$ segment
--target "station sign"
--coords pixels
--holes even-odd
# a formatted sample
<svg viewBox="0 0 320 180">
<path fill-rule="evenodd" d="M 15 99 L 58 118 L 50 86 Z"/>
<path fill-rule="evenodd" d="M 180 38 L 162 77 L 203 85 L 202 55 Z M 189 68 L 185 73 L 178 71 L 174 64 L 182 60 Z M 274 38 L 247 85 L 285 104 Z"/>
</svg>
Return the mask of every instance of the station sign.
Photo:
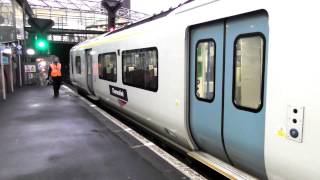
<svg viewBox="0 0 320 180">
<path fill-rule="evenodd" d="M 22 49 L 22 46 L 21 45 L 17 45 L 17 49 L 20 50 Z"/>
<path fill-rule="evenodd" d="M 17 53 L 18 55 L 22 55 L 22 47 L 19 43 L 19 45 L 17 45 Z"/>
<path fill-rule="evenodd" d="M 2 64 L 7 65 L 9 64 L 9 57 L 3 55 L 2 58 Z"/>
<path fill-rule="evenodd" d="M 25 65 L 24 68 L 26 73 L 35 73 L 36 71 L 36 65 Z"/>
</svg>

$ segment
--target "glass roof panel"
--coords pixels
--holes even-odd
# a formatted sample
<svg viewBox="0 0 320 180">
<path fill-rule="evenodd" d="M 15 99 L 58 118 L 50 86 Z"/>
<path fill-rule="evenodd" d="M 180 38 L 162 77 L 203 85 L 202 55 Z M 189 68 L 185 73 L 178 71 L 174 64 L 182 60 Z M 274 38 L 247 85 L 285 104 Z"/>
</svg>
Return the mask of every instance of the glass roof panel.
<svg viewBox="0 0 320 180">
<path fill-rule="evenodd" d="M 60 4 L 56 2 L 51 0 L 47 0 L 46 3 L 47 4 L 51 7 L 58 8 L 62 8 L 64 7 Z"/>
<path fill-rule="evenodd" d="M 29 4 L 32 5 L 45 6 L 47 6 L 43 1 L 39 0 L 28 0 Z"/>
<path fill-rule="evenodd" d="M 62 3 L 61 1 L 61 4 L 65 7 L 69 9 L 79 9 L 79 7 L 78 7 L 73 4 L 69 3 Z"/>
<path fill-rule="evenodd" d="M 103 9 L 104 9 L 101 5 L 101 0 L 26 0 L 28 1 L 31 8 L 36 8 L 43 7 L 50 8 L 67 9 L 76 10 L 80 11 L 80 10 L 96 12 L 97 13 L 101 13 L 105 14 L 105 11 L 100 11 Z M 0 0 L 0 2 L 3 1 L 9 1 L 10 3 L 10 0 Z"/>
<path fill-rule="evenodd" d="M 86 2 L 82 2 L 84 3 L 91 7 L 98 8 L 102 7 L 101 6 L 101 1 L 97 2 L 99 1 L 84 1 Z"/>
<path fill-rule="evenodd" d="M 75 0 L 70 0 L 71 2 L 75 4 L 82 5 L 84 4 L 83 1 Z"/>
<path fill-rule="evenodd" d="M 89 10 L 91 10 L 88 6 L 84 5 L 82 5 L 80 6 L 79 4 L 80 9 L 85 10 L 91 11 Z"/>
<path fill-rule="evenodd" d="M 9 0 L 0 0 L 0 4 L 1 3 L 11 4 L 11 1 Z"/>
</svg>

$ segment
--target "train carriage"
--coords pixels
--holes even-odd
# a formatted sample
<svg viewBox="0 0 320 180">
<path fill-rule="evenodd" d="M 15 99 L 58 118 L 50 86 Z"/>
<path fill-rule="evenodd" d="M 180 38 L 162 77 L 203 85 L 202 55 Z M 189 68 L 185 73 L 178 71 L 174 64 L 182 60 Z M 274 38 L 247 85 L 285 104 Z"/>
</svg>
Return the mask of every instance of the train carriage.
<svg viewBox="0 0 320 180">
<path fill-rule="evenodd" d="M 316 50 L 320 30 L 317 17 L 319 13 L 314 2 L 287 2 L 256 0 L 245 0 L 241 1 L 229 0 L 198 0 L 188 2 L 170 10 L 132 25 L 81 43 L 72 48 L 70 53 L 71 79 L 73 84 L 84 91 L 91 97 L 99 100 L 126 116 L 201 162 L 231 178 L 235 177 L 250 178 L 251 176 L 263 179 L 320 179 L 320 174 L 317 170 L 320 166 L 319 150 L 320 145 L 317 139 L 320 135 L 318 130 L 320 114 L 317 112 L 320 87 L 317 66 Z"/>
</svg>

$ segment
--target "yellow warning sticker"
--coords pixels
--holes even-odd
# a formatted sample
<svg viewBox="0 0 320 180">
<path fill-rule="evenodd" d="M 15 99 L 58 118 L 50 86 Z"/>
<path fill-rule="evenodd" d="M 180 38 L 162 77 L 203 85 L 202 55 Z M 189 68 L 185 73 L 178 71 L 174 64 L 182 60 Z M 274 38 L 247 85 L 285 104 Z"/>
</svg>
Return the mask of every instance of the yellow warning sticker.
<svg viewBox="0 0 320 180">
<path fill-rule="evenodd" d="M 281 129 L 277 131 L 277 135 L 280 137 L 285 138 L 286 137 L 286 133 L 284 129 L 282 127 Z"/>
<path fill-rule="evenodd" d="M 176 107 L 179 107 L 180 105 L 180 101 L 178 100 L 176 100 Z"/>
</svg>

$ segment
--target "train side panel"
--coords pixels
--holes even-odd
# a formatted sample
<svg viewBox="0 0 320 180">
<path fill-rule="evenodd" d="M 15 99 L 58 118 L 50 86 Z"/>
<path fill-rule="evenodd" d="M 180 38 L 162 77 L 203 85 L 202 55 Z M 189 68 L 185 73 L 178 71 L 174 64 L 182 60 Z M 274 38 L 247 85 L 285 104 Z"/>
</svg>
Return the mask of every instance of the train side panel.
<svg viewBox="0 0 320 180">
<path fill-rule="evenodd" d="M 306 1 L 288 3 L 282 2 L 277 2 L 270 10 L 270 34 L 269 57 L 267 101 L 265 155 L 267 172 L 270 179 L 320 179 L 320 174 L 319 170 L 320 164 L 320 142 L 318 139 L 320 132 L 317 127 L 320 127 L 319 98 L 320 87 L 319 84 L 320 80 L 319 71 L 318 50 L 320 38 L 319 34 L 320 30 L 318 21 L 319 11 L 315 2 Z M 298 138 L 292 138 L 290 134 L 290 129 L 299 129 L 300 124 L 303 131 L 299 130 Z M 295 114 L 294 110 L 295 108 L 299 109 Z M 299 114 L 304 117 L 299 120 Z M 295 140 L 301 138 L 301 143 Z M 298 122 L 293 119 L 297 118 Z"/>
<path fill-rule="evenodd" d="M 184 85 L 184 68 L 185 64 L 183 60 L 184 58 L 184 34 L 168 32 L 159 33 L 161 26 L 157 27 L 160 23 L 151 23 L 142 29 L 137 28 L 137 32 L 126 34 L 126 32 L 113 36 L 114 40 L 110 46 L 107 42 L 105 45 L 93 48 L 97 54 L 93 59 L 97 64 L 98 54 L 121 51 L 122 52 L 128 50 L 148 48 L 156 47 L 158 54 L 158 88 L 156 92 L 150 91 L 123 84 L 122 79 L 122 54 L 117 55 L 117 81 L 116 83 L 99 79 L 98 74 L 95 75 L 96 81 L 94 85 L 96 94 L 103 100 L 113 105 L 119 109 L 128 113 L 135 118 L 141 123 L 145 124 L 164 136 L 180 144 L 185 147 L 191 148 L 187 140 L 187 134 L 184 119 L 184 106 L 185 102 Z M 110 95 L 110 85 L 118 87 L 127 90 L 128 102 L 124 105 L 114 96 Z"/>
</svg>

